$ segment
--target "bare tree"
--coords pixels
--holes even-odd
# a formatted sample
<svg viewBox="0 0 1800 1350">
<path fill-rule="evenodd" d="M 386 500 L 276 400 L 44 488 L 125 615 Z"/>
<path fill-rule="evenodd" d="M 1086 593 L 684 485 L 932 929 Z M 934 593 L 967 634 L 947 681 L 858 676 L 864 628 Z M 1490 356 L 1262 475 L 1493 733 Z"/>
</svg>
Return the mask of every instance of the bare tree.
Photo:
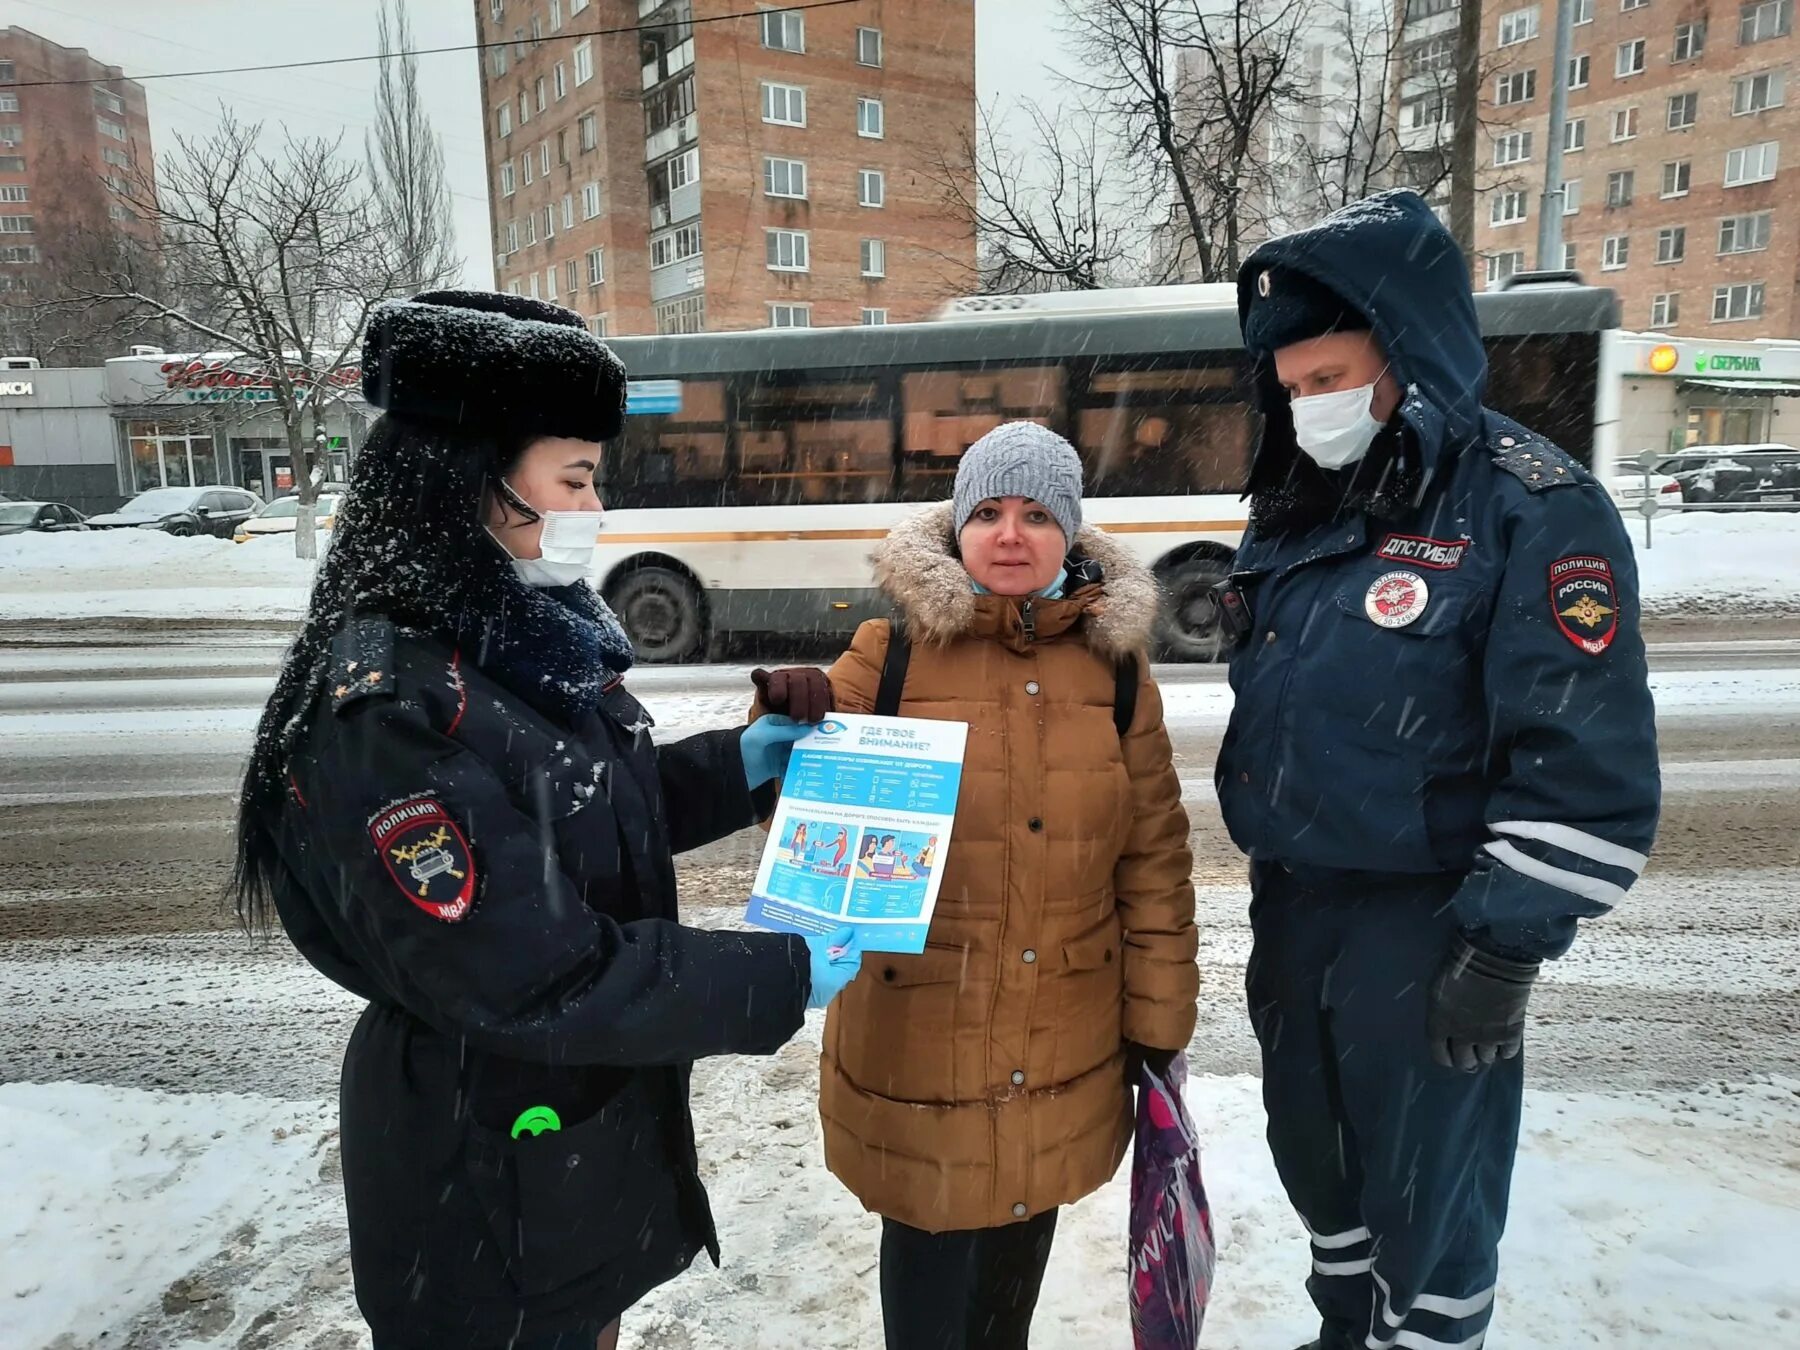
<svg viewBox="0 0 1800 1350">
<path fill-rule="evenodd" d="M 299 557 L 316 557 L 312 510 L 329 465 L 323 449 L 327 414 L 357 383 L 358 348 L 371 309 L 382 300 L 404 293 L 416 279 L 414 260 L 403 255 L 356 162 L 341 155 L 337 140 L 286 138 L 275 151 L 265 150 L 262 126 L 241 124 L 224 108 L 218 127 L 204 139 L 177 136 L 174 151 L 162 160 L 158 188 L 141 179 L 131 197 L 133 208 L 156 222 L 162 239 L 160 272 L 151 277 L 126 255 L 60 305 L 64 308 L 118 309 L 129 323 L 160 322 L 218 351 L 209 361 L 209 375 L 267 391 L 283 423 L 301 508 L 295 540 Z"/>
<path fill-rule="evenodd" d="M 455 252 L 454 224 L 441 142 L 424 110 L 406 0 L 382 0 L 377 17 L 378 49 L 388 58 L 379 64 L 375 124 L 366 136 L 365 147 L 374 208 L 403 264 L 402 288 L 412 293 L 439 285 L 461 272 L 462 260 Z"/>
<path fill-rule="evenodd" d="M 1452 142 L 1450 154 L 1450 217 L 1449 228 L 1472 268 L 1475 252 L 1476 157 L 1480 122 L 1482 6 L 1474 0 L 1462 0 L 1458 13 Z"/>
<path fill-rule="evenodd" d="M 1111 122 L 1142 198 L 1174 201 L 1175 255 L 1189 254 L 1200 281 L 1232 280 L 1251 240 L 1266 229 L 1275 176 L 1282 170 L 1266 150 L 1272 117 L 1305 98 L 1295 65 L 1312 0 L 1234 0 L 1229 6 L 1212 0 L 1062 0 L 1066 28 L 1084 75 L 1071 80 Z"/>
<path fill-rule="evenodd" d="M 1026 100 L 1017 105 L 1030 127 L 1025 151 L 1014 148 L 992 111 L 978 107 L 975 128 L 961 136 L 952 154 L 934 167 L 946 208 L 955 218 L 972 223 L 977 237 L 977 282 L 983 294 L 1095 289 L 1113 283 L 1128 251 L 1123 211 L 1107 198 L 1095 121 L 1082 128 L 1067 117 L 1053 118 L 1037 103 Z"/>
</svg>

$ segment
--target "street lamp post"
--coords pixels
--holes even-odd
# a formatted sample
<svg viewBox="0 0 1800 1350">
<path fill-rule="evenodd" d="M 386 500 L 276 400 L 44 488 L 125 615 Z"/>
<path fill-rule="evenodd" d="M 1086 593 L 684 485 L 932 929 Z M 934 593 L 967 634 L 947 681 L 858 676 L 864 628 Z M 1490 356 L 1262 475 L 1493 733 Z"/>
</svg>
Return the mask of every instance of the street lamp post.
<svg viewBox="0 0 1800 1350">
<path fill-rule="evenodd" d="M 1571 54 L 1574 11 L 1579 0 L 1558 0 L 1553 60 L 1550 75 L 1550 99 L 1545 157 L 1545 183 L 1541 199 L 1537 249 L 1537 266 L 1540 271 L 1561 270 L 1563 266 L 1562 226 L 1566 191 L 1562 176 L 1567 97 L 1568 68 Z"/>
</svg>

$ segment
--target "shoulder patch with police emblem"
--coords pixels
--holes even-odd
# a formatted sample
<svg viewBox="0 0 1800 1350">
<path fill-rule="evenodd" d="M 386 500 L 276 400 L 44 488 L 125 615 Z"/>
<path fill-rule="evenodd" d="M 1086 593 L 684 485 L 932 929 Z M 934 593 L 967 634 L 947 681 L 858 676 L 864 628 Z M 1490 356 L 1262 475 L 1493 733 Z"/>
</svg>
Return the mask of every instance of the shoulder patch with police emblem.
<svg viewBox="0 0 1800 1350">
<path fill-rule="evenodd" d="M 1565 637 L 1580 650 L 1591 655 L 1601 655 L 1611 646 L 1617 635 L 1619 602 L 1610 561 L 1597 555 L 1575 555 L 1558 559 L 1549 568 L 1549 599 L 1554 620 Z"/>
<path fill-rule="evenodd" d="M 371 839 L 394 883 L 416 907 L 440 921 L 455 922 L 465 917 L 471 908 L 476 886 L 476 869 L 467 839 L 436 798 L 416 797 L 383 809 L 368 823 Z"/>
</svg>

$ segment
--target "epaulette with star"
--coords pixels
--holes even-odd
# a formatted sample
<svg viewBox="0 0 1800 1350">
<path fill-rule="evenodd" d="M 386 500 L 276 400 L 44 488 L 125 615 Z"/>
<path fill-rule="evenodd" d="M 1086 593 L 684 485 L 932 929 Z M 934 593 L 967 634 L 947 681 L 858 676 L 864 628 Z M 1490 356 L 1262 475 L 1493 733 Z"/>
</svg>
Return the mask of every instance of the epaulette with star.
<svg viewBox="0 0 1800 1350">
<path fill-rule="evenodd" d="M 1494 465 L 1518 478 L 1530 492 L 1537 492 L 1582 481 L 1581 465 L 1572 456 L 1554 444 L 1519 428 L 1505 430 L 1491 437 L 1489 443 Z"/>
<path fill-rule="evenodd" d="M 325 691 L 335 711 L 341 712 L 362 699 L 374 696 L 391 696 L 394 692 L 394 662 L 395 634 L 393 624 L 383 616 L 354 618 L 333 637 Z"/>
</svg>

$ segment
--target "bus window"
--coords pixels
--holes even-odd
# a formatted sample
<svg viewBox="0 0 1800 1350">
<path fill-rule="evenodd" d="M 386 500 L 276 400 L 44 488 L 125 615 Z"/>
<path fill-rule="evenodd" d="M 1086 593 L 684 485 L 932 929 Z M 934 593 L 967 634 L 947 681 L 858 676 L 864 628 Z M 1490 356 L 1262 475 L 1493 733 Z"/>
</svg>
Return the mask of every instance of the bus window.
<svg viewBox="0 0 1800 1350">
<path fill-rule="evenodd" d="M 680 411 L 668 414 L 628 416 L 622 435 L 606 446 L 602 497 L 608 507 L 615 509 L 732 505 L 727 488 L 727 445 L 724 384 L 721 380 L 682 382 Z"/>
<path fill-rule="evenodd" d="M 1524 424 L 1585 463 L 1592 462 L 1593 425 L 1598 386 L 1599 346 L 1589 334 L 1497 338 L 1487 343 L 1490 368 L 1486 405 Z"/>
<path fill-rule="evenodd" d="M 1065 372 L 1061 366 L 1029 366 L 977 370 L 908 372 L 901 378 L 904 428 L 900 500 L 937 501 L 950 497 L 958 460 L 971 443 L 1000 423 L 1025 419 L 1060 429 L 1065 417 Z"/>
<path fill-rule="evenodd" d="M 740 385 L 736 429 L 740 469 L 738 502 L 745 505 L 830 504 L 886 500 L 890 495 L 893 473 L 892 416 L 877 379 L 811 380 L 790 384 L 757 377 Z"/>
<path fill-rule="evenodd" d="M 1246 482 L 1254 435 L 1254 418 L 1237 393 L 1234 370 L 1224 366 L 1207 369 L 1185 368 L 1095 372 L 1076 419 L 1076 443 L 1084 462 L 1089 494 L 1102 497 L 1235 492 Z"/>
</svg>

